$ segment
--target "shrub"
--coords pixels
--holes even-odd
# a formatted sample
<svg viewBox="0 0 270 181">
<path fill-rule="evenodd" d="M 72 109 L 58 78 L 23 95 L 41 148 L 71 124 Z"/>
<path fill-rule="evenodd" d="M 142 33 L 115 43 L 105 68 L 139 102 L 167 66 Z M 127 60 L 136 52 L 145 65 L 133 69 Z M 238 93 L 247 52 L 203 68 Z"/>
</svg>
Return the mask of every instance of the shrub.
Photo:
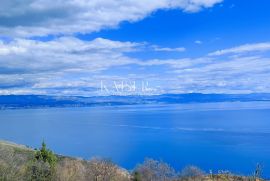
<svg viewBox="0 0 270 181">
<path fill-rule="evenodd" d="M 139 172 L 135 171 L 133 174 L 133 179 L 131 180 L 136 181 L 142 181 L 141 174 Z"/>
<path fill-rule="evenodd" d="M 133 175 L 136 176 L 136 179 L 141 179 L 141 181 L 154 181 L 152 180 L 159 181 L 164 181 L 171 180 L 175 178 L 176 174 L 175 170 L 169 165 L 166 163 L 162 161 L 159 161 L 151 159 L 145 159 L 145 161 L 141 164 L 140 164 L 136 167 Z"/>
<path fill-rule="evenodd" d="M 195 166 L 191 166 L 193 165 L 189 166 L 188 166 L 183 169 L 180 173 L 180 178 L 189 178 L 202 177 L 204 174 L 204 172 L 199 168 Z"/>
<path fill-rule="evenodd" d="M 256 168 L 254 172 L 254 177 L 257 178 L 261 178 L 262 174 L 262 169 L 263 171 L 262 166 L 262 165 L 258 163 L 256 166 Z"/>
<path fill-rule="evenodd" d="M 94 158 L 88 162 L 88 166 L 87 175 L 90 180 L 101 181 L 109 181 L 114 180 L 115 176 L 116 178 L 118 168 L 116 165 L 109 160 L 105 159 L 100 159 Z"/>
<path fill-rule="evenodd" d="M 81 160 L 76 160 L 64 158 L 63 160 L 58 162 L 56 169 L 56 180 L 61 181 L 82 181 L 87 180 L 86 177 L 86 169 L 84 165 Z"/>
<path fill-rule="evenodd" d="M 54 169 L 50 166 L 48 162 L 41 161 L 37 161 L 33 160 L 35 161 L 31 161 L 27 164 L 26 168 L 25 177 L 24 175 L 25 180 L 34 181 L 50 181 L 54 178 L 55 174 L 55 173 Z"/>
</svg>

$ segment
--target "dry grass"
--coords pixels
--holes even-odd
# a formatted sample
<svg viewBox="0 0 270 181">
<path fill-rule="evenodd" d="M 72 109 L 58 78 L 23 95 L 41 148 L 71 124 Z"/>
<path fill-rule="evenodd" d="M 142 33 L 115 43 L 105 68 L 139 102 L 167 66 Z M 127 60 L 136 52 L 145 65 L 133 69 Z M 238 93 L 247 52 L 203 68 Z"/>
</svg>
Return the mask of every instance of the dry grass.
<svg viewBox="0 0 270 181">
<path fill-rule="evenodd" d="M 27 147 L 7 142 L 0 141 L 0 181 L 22 181 L 27 180 L 54 181 L 136 181 L 133 176 L 135 172 L 132 174 L 116 165 L 109 160 L 95 158 L 89 161 L 57 155 L 57 163 L 51 174 L 50 178 L 43 177 L 42 179 L 30 179 L 29 174 L 33 171 L 29 172 L 29 164 L 33 169 L 33 166 L 46 172 L 46 164 L 42 163 L 36 164 L 33 160 L 35 156 L 35 151 Z M 262 180 L 249 177 L 237 176 L 230 174 L 205 175 L 200 169 L 194 166 L 190 166 L 185 168 L 178 174 L 166 163 L 150 159 L 136 167 L 134 171 L 138 174 L 137 181 L 210 181 L 262 181 Z"/>
<path fill-rule="evenodd" d="M 69 157 L 61 156 L 57 155 L 57 160 L 58 160 L 53 173 L 53 178 L 43 180 L 70 181 L 87 181 L 91 180 L 100 181 L 123 181 L 130 180 L 129 173 L 108 160 L 100 159 L 94 159 L 87 161 Z M 0 141 L 0 181 L 14 181 L 31 180 L 29 176 L 29 164 L 31 167 L 35 164 L 34 166 L 38 167 L 47 166 L 44 164 L 36 164 L 31 161 L 34 160 L 35 152 L 34 150 L 29 148 L 22 145 L 17 145 L 12 143 Z"/>
</svg>

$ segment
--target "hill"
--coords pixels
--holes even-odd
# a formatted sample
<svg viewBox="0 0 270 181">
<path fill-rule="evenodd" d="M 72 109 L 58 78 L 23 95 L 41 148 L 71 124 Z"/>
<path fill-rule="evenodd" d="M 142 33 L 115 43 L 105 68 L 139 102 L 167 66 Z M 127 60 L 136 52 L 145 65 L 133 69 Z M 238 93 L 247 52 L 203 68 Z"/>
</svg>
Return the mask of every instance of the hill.
<svg viewBox="0 0 270 181">
<path fill-rule="evenodd" d="M 48 180 L 67 181 L 132 181 L 179 181 L 189 180 L 196 181 L 250 181 L 254 180 L 258 181 L 263 179 L 252 177 L 237 176 L 227 172 L 216 174 L 207 174 L 198 168 L 199 167 L 191 166 L 185 167 L 182 171 L 177 172 L 165 162 L 150 159 L 146 159 L 143 163 L 135 167 L 133 171 L 128 171 L 118 166 L 109 160 L 98 158 L 94 158 L 88 161 L 76 158 L 67 157 L 67 156 L 56 155 L 56 164 L 51 164 L 48 154 L 44 153 L 50 153 L 52 152 L 43 145 L 40 150 L 34 150 L 25 146 L 7 142 L 0 141 L 0 181 L 13 181 L 36 180 L 40 180 L 44 181 Z M 43 156 L 41 160 L 36 156 L 43 153 Z"/>
</svg>

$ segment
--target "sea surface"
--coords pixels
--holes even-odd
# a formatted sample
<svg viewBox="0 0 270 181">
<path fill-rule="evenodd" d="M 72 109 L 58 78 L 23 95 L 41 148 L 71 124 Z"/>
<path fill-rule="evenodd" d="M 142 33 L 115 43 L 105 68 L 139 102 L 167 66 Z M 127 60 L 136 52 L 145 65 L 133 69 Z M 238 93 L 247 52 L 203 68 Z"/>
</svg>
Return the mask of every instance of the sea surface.
<svg viewBox="0 0 270 181">
<path fill-rule="evenodd" d="M 178 170 L 187 165 L 195 165 L 207 171 L 228 170 L 237 174 L 252 174 L 258 162 L 263 166 L 264 176 L 270 178 L 270 102 L 237 102 L 229 103 L 204 103 L 192 104 L 127 106 L 113 107 L 65 108 L 25 109 L 0 110 L 0 140 L 5 140 L 38 148 L 44 139 L 48 147 L 58 154 L 66 155 L 89 159 L 95 156 L 108 158 L 126 169 L 131 169 L 147 157 L 164 160 Z"/>
</svg>

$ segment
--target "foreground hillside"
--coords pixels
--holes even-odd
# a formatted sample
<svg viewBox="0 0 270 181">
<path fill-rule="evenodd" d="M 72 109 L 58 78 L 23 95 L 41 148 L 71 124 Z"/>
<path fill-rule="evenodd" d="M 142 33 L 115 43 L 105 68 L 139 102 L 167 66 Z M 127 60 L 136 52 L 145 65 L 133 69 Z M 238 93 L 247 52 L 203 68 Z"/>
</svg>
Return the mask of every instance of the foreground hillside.
<svg viewBox="0 0 270 181">
<path fill-rule="evenodd" d="M 263 180 L 258 178 L 261 171 L 258 167 L 255 171 L 252 177 L 236 176 L 224 171 L 220 171 L 220 174 L 207 174 L 195 166 L 189 166 L 185 168 L 178 173 L 174 169 L 164 162 L 150 159 L 146 159 L 144 163 L 140 164 L 130 172 L 117 166 L 109 160 L 97 158 L 94 158 L 88 161 L 64 156 L 56 155 L 46 147 L 44 142 L 39 150 L 35 150 L 21 145 L 17 145 L 12 143 L 0 141 L 0 181 L 20 181 L 27 180 L 45 181 L 49 180 L 56 181 L 141 181 L 179 181 L 183 180 L 204 181 L 209 181 L 213 180 L 222 181 L 240 181 Z"/>
</svg>

